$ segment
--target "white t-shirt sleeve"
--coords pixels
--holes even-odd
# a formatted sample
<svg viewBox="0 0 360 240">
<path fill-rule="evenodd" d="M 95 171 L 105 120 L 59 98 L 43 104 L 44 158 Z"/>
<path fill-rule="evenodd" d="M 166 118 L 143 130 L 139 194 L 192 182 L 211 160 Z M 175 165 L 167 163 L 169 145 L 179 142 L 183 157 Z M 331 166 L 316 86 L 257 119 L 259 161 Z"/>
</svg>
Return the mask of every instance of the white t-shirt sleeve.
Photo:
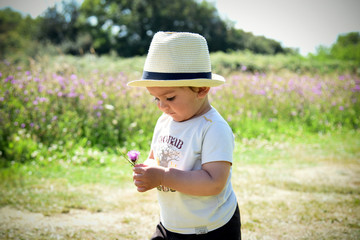
<svg viewBox="0 0 360 240">
<path fill-rule="evenodd" d="M 202 153 L 202 164 L 215 161 L 226 161 L 232 163 L 233 156 L 234 142 L 234 136 L 232 131 L 230 127 L 226 123 L 222 122 L 217 122 L 210 125 L 206 132 L 203 140 Z"/>
</svg>

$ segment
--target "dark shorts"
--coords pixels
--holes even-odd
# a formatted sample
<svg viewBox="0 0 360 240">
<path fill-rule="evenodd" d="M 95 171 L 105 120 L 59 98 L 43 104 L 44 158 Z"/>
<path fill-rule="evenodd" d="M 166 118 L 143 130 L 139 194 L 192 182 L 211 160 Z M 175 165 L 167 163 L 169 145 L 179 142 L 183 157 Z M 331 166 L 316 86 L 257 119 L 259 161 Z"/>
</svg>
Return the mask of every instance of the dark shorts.
<svg viewBox="0 0 360 240">
<path fill-rule="evenodd" d="M 156 230 L 153 236 L 152 236 L 151 240 L 184 240 L 217 240 L 221 239 L 232 240 L 241 240 L 241 225 L 239 208 L 238 205 L 234 214 L 227 224 L 221 227 L 205 234 L 198 235 L 194 234 L 180 234 L 168 231 L 164 227 L 161 222 L 157 225 Z"/>
</svg>

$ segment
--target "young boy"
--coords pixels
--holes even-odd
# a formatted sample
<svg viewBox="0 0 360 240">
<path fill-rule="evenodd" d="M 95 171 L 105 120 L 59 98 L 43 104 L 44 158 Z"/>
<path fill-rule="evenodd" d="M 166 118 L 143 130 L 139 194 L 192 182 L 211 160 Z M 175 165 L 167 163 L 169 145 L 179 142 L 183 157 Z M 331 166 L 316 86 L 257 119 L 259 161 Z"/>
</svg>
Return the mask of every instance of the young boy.
<svg viewBox="0 0 360 240">
<path fill-rule="evenodd" d="M 154 97 L 158 107 L 163 113 L 156 124 L 148 160 L 143 164 L 139 164 L 134 167 L 133 179 L 138 191 L 144 192 L 157 187 L 160 210 L 160 220 L 152 239 L 241 239 L 240 222 L 240 215 L 236 197 L 231 184 L 231 176 L 232 156 L 234 145 L 234 139 L 232 131 L 227 123 L 215 109 L 209 104 L 208 95 L 210 88 L 225 83 L 224 77 L 211 73 L 211 64 L 206 40 L 201 35 L 190 33 L 159 32 L 154 35 L 145 64 L 142 80 L 131 81 L 128 85 L 146 87 L 149 93 Z"/>
</svg>

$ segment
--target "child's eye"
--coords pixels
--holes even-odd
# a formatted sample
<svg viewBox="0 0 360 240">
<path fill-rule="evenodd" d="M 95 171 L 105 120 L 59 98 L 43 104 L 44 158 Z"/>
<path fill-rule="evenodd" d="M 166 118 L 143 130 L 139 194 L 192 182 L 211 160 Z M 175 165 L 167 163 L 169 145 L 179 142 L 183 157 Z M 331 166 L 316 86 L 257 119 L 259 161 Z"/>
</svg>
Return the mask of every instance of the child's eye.
<svg viewBox="0 0 360 240">
<path fill-rule="evenodd" d="M 175 98 L 175 96 L 173 97 L 168 98 L 165 100 L 169 101 L 173 101 Z"/>
<path fill-rule="evenodd" d="M 154 102 L 158 102 L 159 100 L 159 98 L 155 97 L 153 100 Z"/>
</svg>

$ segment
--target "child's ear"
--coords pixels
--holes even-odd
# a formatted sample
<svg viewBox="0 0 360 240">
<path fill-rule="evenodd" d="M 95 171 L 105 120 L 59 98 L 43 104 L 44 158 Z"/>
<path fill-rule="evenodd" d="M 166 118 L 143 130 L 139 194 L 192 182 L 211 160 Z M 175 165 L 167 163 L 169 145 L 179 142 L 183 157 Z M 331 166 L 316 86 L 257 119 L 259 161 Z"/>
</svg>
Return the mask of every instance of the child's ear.
<svg viewBox="0 0 360 240">
<path fill-rule="evenodd" d="M 207 97 L 206 96 L 210 90 L 210 87 L 199 87 L 198 90 L 198 97 L 201 98 Z"/>
</svg>

